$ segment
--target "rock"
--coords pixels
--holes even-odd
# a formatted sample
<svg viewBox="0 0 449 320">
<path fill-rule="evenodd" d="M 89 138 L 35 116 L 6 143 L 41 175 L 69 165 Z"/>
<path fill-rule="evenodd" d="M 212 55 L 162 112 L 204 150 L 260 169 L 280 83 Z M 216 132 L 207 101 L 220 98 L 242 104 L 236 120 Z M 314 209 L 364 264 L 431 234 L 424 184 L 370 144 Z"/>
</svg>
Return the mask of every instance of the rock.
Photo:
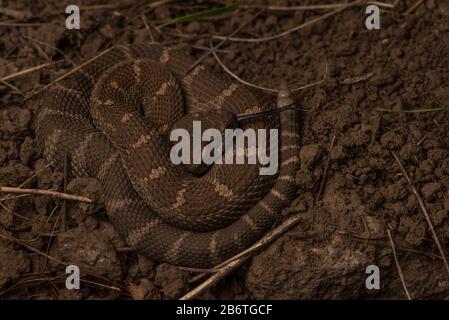
<svg viewBox="0 0 449 320">
<path fill-rule="evenodd" d="M 76 178 L 71 181 L 67 186 L 67 193 L 74 194 L 87 197 L 93 201 L 93 203 L 71 202 L 67 204 L 68 216 L 78 221 L 84 217 L 93 213 L 103 206 L 101 192 L 101 187 L 97 179 L 91 178 Z"/>
<path fill-rule="evenodd" d="M 335 145 L 330 151 L 330 159 L 333 160 L 338 160 L 342 159 L 346 157 L 346 153 L 345 148 L 341 145 Z"/>
<path fill-rule="evenodd" d="M 31 175 L 32 170 L 24 165 L 18 161 L 11 161 L 8 165 L 0 168 L 0 185 L 7 186 L 16 186 L 23 182 L 27 178 Z"/>
<path fill-rule="evenodd" d="M 187 24 L 186 29 L 185 28 L 186 33 L 193 34 L 199 32 L 201 28 L 201 24 L 197 21 L 194 21 Z"/>
<path fill-rule="evenodd" d="M 315 144 L 309 144 L 311 145 L 306 145 L 301 148 L 299 154 L 300 159 L 301 163 L 301 167 L 312 168 L 321 157 L 323 150 L 319 145 Z"/>
<path fill-rule="evenodd" d="M 29 124 L 31 120 L 31 113 L 29 110 L 18 107 L 8 107 L 0 109 L 0 133 L 7 135 L 18 135 L 26 133 L 28 129 Z"/>
<path fill-rule="evenodd" d="M 327 245 L 311 246 L 300 239 L 289 239 L 284 235 L 266 250 L 253 258 L 246 279 L 246 286 L 255 299 L 328 299 L 355 298 L 366 292 L 363 270 L 375 260 L 374 250 L 367 253 L 346 244 L 340 235 L 335 235 Z"/>
<path fill-rule="evenodd" d="M 435 0 L 426 0 L 425 3 L 426 8 L 430 10 L 433 10 L 434 9 L 436 5 L 435 4 Z"/>
<path fill-rule="evenodd" d="M 426 235 L 426 225 L 424 221 L 421 221 L 409 216 L 402 216 L 399 221 L 398 232 L 405 234 L 405 241 L 411 245 L 415 247 L 422 245 L 425 239 Z"/>
<path fill-rule="evenodd" d="M 395 149 L 400 148 L 403 144 L 403 140 L 402 136 L 393 131 L 388 131 L 381 136 L 380 141 L 383 147 L 387 149 Z"/>
<path fill-rule="evenodd" d="M 155 280 L 155 284 L 161 288 L 164 298 L 169 299 L 175 299 L 179 298 L 186 293 L 189 287 L 188 284 L 189 276 L 187 272 L 168 264 L 164 263 L 157 266 L 156 271 Z"/>
<path fill-rule="evenodd" d="M 446 220 L 449 216 L 448 210 L 446 209 L 440 209 L 442 210 L 437 210 L 430 213 L 432 221 L 435 227 L 439 225 Z"/>
<path fill-rule="evenodd" d="M 103 36 L 108 39 L 112 39 L 114 35 L 114 29 L 108 24 L 106 24 L 99 29 L 99 33 Z"/>
<path fill-rule="evenodd" d="M 151 260 L 139 254 L 137 256 L 137 263 L 133 264 L 129 269 L 128 271 L 128 275 L 134 278 L 140 278 L 148 276 L 154 276 L 153 267 L 154 269 L 154 262 Z"/>
<path fill-rule="evenodd" d="M 438 4 L 439 11 L 440 11 L 442 15 L 449 15 L 449 3 L 445 1 L 439 1 Z"/>
<path fill-rule="evenodd" d="M 442 104 L 447 105 L 449 105 L 449 86 L 447 87 L 440 88 L 436 90 L 435 90 L 434 94 L 436 99 Z"/>
<path fill-rule="evenodd" d="M 147 279 L 143 278 L 141 279 L 135 283 L 132 282 L 127 285 L 127 287 L 130 293 L 134 300 L 139 300 L 150 299 L 152 300 L 161 299 L 160 293 L 159 292 L 155 285 Z"/>
<path fill-rule="evenodd" d="M 422 194 L 425 200 L 431 200 L 436 192 L 440 189 L 440 187 L 439 183 L 435 183 L 433 182 L 431 183 L 426 183 L 421 189 Z"/>
<path fill-rule="evenodd" d="M 17 145 L 17 143 L 13 141 L 0 141 L 0 166 L 3 165 L 9 161 L 7 160 L 17 160 L 19 157 L 19 153 Z"/>
<path fill-rule="evenodd" d="M 94 270 L 97 275 L 104 275 L 111 279 L 119 278 L 122 274 L 121 265 L 114 248 L 111 243 L 112 236 L 102 230 L 95 230 L 87 232 L 81 228 L 75 228 L 59 235 L 54 241 L 50 251 L 50 255 L 54 256 L 63 261 L 66 261 L 79 267 L 82 273 L 83 269 Z M 62 267 L 58 264 L 53 265 L 59 270 Z"/>
<path fill-rule="evenodd" d="M 29 138 L 31 137 L 26 137 L 23 143 L 21 144 L 20 149 L 20 159 L 23 164 L 28 165 L 30 161 L 36 153 L 33 139 Z"/>
<path fill-rule="evenodd" d="M 11 281 L 17 280 L 22 273 L 30 272 L 30 261 L 27 254 L 21 250 L 15 250 L 10 246 L 0 242 L 0 288 L 3 288 L 4 285 Z"/>
</svg>

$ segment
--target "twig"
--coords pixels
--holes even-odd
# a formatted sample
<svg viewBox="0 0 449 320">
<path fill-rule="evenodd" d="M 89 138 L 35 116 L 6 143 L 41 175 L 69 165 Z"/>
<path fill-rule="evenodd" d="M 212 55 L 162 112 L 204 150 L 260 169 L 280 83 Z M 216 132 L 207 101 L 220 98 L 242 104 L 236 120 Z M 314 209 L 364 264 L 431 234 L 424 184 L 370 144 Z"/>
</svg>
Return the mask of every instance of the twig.
<svg viewBox="0 0 449 320">
<path fill-rule="evenodd" d="M 63 191 L 65 194 L 67 190 L 68 178 L 68 160 L 67 153 L 64 153 L 63 174 Z M 66 230 L 67 226 L 66 222 L 67 218 L 67 201 L 63 199 L 62 208 L 61 206 L 62 222 L 62 226 L 64 233 Z"/>
<path fill-rule="evenodd" d="M 344 84 L 355 84 L 359 82 L 364 81 L 368 79 L 374 75 L 374 73 L 370 72 L 368 73 L 363 75 L 350 78 L 348 78 L 342 81 L 341 83 Z"/>
<path fill-rule="evenodd" d="M 249 42 L 254 43 L 274 40 L 304 28 L 314 24 L 315 23 L 330 17 L 345 10 L 346 9 L 354 6 L 360 3 L 362 0 L 357 0 L 347 4 L 335 10 L 313 19 L 293 28 L 276 35 L 260 38 L 244 38 L 226 37 L 228 41 L 241 42 Z M 215 36 L 212 38 L 222 40 L 226 38 L 222 36 Z"/>
<path fill-rule="evenodd" d="M 30 11 L 21 11 L 13 9 L 5 8 L 0 7 L 0 14 L 4 15 L 20 20 L 29 18 L 32 15 Z"/>
<path fill-rule="evenodd" d="M 80 10 L 85 11 L 102 10 L 110 10 L 118 8 L 121 5 L 117 4 L 105 4 L 103 5 L 96 5 L 84 6 L 80 6 Z"/>
<path fill-rule="evenodd" d="M 408 15 L 421 5 L 423 2 L 423 0 L 417 0 L 410 8 L 403 13 L 402 14 L 403 16 L 407 16 Z"/>
<path fill-rule="evenodd" d="M 6 76 L 0 79 L 0 81 L 6 81 L 34 72 L 47 67 L 61 62 L 65 60 L 58 60 L 60 61 L 46 63 L 17 72 Z"/>
<path fill-rule="evenodd" d="M 147 20 L 146 16 L 142 14 L 141 17 L 141 19 L 150 37 L 151 41 L 151 42 L 155 42 L 152 32 L 149 26 L 149 25 L 146 20 Z"/>
<path fill-rule="evenodd" d="M 56 79 L 51 82 L 33 93 L 33 94 L 28 97 L 28 99 L 33 96 L 46 89 L 56 83 L 62 80 L 87 65 L 91 63 L 100 57 L 107 53 L 115 47 L 110 47 L 94 57 L 83 63 L 72 69 Z"/>
<path fill-rule="evenodd" d="M 88 203 L 92 203 L 94 202 L 90 199 L 86 197 L 68 194 L 51 190 L 33 189 L 25 189 L 13 187 L 0 187 L 0 192 L 20 194 L 24 194 L 45 195 L 55 197 L 63 199 L 82 202 Z"/>
<path fill-rule="evenodd" d="M 421 210 L 427 222 L 433 238 L 436 244 L 444 263 L 446 270 L 449 276 L 449 265 L 447 257 L 445 252 L 437 235 L 430 217 L 428 213 L 427 209 L 423 201 L 411 180 L 399 158 L 395 152 L 392 153 L 399 166 L 402 173 L 405 177 L 411 188 L 419 204 Z"/>
<path fill-rule="evenodd" d="M 323 177 L 321 180 L 320 186 L 315 199 L 315 205 L 316 205 L 320 198 L 324 188 L 325 183 L 327 176 L 328 170 L 330 163 L 330 155 L 335 143 L 336 136 L 335 133 L 332 137 L 330 145 L 328 151 L 328 155 L 326 161 Z"/>
<path fill-rule="evenodd" d="M 4 22 L 0 22 L 0 26 L 13 27 L 36 27 L 44 25 L 44 23 L 22 23 L 10 22 L 6 21 Z"/>
<path fill-rule="evenodd" d="M 31 221 L 31 219 L 22 215 L 18 213 L 17 213 L 9 208 L 7 206 L 0 202 L 0 207 L 1 207 L 13 215 L 18 217 L 24 220 Z"/>
<path fill-rule="evenodd" d="M 387 227 L 387 232 L 390 242 L 390 244 L 392 248 L 394 258 L 401 282 L 407 297 L 410 300 L 412 300 L 405 283 L 405 281 L 401 266 L 400 265 L 397 256 L 395 245 L 392 237 L 391 232 L 389 227 Z"/>
<path fill-rule="evenodd" d="M 185 73 L 186 74 L 187 74 L 192 70 L 199 64 L 208 56 L 212 53 L 215 55 L 215 50 L 217 49 L 226 42 L 226 41 L 239 32 L 257 18 L 264 10 L 263 9 L 259 11 L 253 16 L 253 17 L 246 22 L 240 26 L 229 35 L 225 37 L 215 46 L 210 48 L 210 50 L 204 54 L 189 67 Z"/>
<path fill-rule="evenodd" d="M 56 47 L 49 44 L 43 41 L 29 37 L 25 35 L 20 35 L 24 38 L 30 41 L 35 42 L 52 49 L 61 54 L 65 59 L 67 61 L 73 66 L 76 64 L 61 50 Z"/>
<path fill-rule="evenodd" d="M 53 162 L 51 162 L 47 164 L 47 165 L 36 172 L 31 176 L 19 185 L 17 188 L 21 188 L 33 179 L 39 175 L 47 169 L 52 165 L 53 165 Z M 1 198 L 0 197 L 0 202 L 10 199 L 11 194 L 7 194 L 5 197 Z"/>
<path fill-rule="evenodd" d="M 340 3 L 338 4 L 329 4 L 309 5 L 287 6 L 282 6 L 270 5 L 266 6 L 258 5 L 248 5 L 242 7 L 244 8 L 264 8 L 268 11 L 283 11 L 287 12 L 296 11 L 319 10 L 323 10 L 339 8 L 344 7 L 347 3 Z M 394 4 L 385 3 L 376 1 L 367 1 L 366 4 L 372 4 L 376 5 L 380 7 L 389 8 L 394 8 Z M 365 3 L 361 3 L 361 5 L 365 5 Z"/>
<path fill-rule="evenodd" d="M 213 51 L 213 55 L 216 60 L 223 70 L 227 73 L 232 77 L 241 83 L 250 87 L 258 89 L 264 91 L 268 92 L 277 93 L 278 91 L 277 89 L 269 88 L 253 84 L 244 80 L 239 77 L 229 69 L 227 67 L 219 58 L 215 51 L 214 53 Z"/>
<path fill-rule="evenodd" d="M 238 260 L 232 261 L 224 267 L 220 269 L 215 273 L 208 279 L 194 289 L 187 293 L 187 294 L 180 298 L 180 300 L 192 300 L 207 289 L 216 283 L 232 271 L 249 257 L 245 257 Z"/>
<path fill-rule="evenodd" d="M 60 219 L 61 215 L 58 215 L 52 228 L 52 230 L 49 236 L 48 242 L 47 243 L 46 254 L 44 259 L 43 268 L 44 272 L 46 270 L 48 259 L 50 249 L 56 228 Z"/>
<path fill-rule="evenodd" d="M 175 0 L 162 0 L 158 1 L 155 1 L 148 4 L 148 8 L 145 9 L 138 14 L 128 19 L 128 17 L 126 20 L 127 22 L 136 20 L 140 15 L 144 15 L 150 11 L 154 10 L 155 9 L 160 6 L 167 4 L 174 1 Z"/>
<path fill-rule="evenodd" d="M 194 298 L 213 285 L 253 255 L 257 251 L 269 244 L 296 224 L 302 219 L 302 215 L 299 214 L 291 217 L 270 232 L 252 246 L 218 265 L 212 269 L 216 272 L 211 277 L 188 293 L 179 299 L 181 300 L 189 300 Z M 210 273 L 210 269 L 206 272 Z"/>
<path fill-rule="evenodd" d="M 213 53 L 214 57 L 219 64 L 225 72 L 226 72 L 232 77 L 241 83 L 250 87 L 264 91 L 274 93 L 278 93 L 278 90 L 261 86 L 248 82 L 244 80 L 239 77 L 228 68 L 227 67 L 219 58 L 215 51 L 211 52 Z M 306 85 L 305 85 L 289 90 L 293 93 L 297 91 L 303 90 L 307 88 L 315 86 L 323 82 L 327 77 L 328 69 L 328 65 L 326 57 L 325 58 L 325 72 L 322 79 L 319 80 Z"/>
<path fill-rule="evenodd" d="M 8 87 L 14 91 L 12 92 L 20 95 L 23 96 L 25 95 L 15 86 L 11 84 L 6 81 L 2 80 L 0 80 L 0 83 Z"/>
</svg>

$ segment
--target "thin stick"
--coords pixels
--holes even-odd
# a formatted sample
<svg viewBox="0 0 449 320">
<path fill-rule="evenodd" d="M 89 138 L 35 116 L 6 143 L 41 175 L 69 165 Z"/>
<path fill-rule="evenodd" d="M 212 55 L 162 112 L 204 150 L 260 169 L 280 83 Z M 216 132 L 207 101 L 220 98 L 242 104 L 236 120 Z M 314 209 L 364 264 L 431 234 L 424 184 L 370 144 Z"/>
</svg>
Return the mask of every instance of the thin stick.
<svg viewBox="0 0 449 320">
<path fill-rule="evenodd" d="M 6 76 L 0 79 L 0 81 L 6 81 L 34 72 L 47 67 L 61 62 L 65 60 L 58 60 L 60 61 L 46 63 L 17 72 Z"/>
<path fill-rule="evenodd" d="M 52 165 L 53 165 L 53 162 L 51 162 L 47 164 L 47 165 L 36 172 L 31 176 L 19 185 L 17 188 L 21 188 L 22 187 L 32 180 L 32 179 L 36 177 L 46 170 L 47 169 Z M 7 194 L 5 197 L 1 198 L 0 197 L 0 202 L 3 201 L 7 200 L 10 198 L 11 194 Z"/>
<path fill-rule="evenodd" d="M 10 22 L 6 21 L 4 22 L 0 22 L 0 26 L 13 27 L 36 27 L 44 25 L 44 23 L 22 23 Z"/>
<path fill-rule="evenodd" d="M 147 20 L 145 15 L 142 14 L 141 17 L 141 19 L 150 37 L 151 41 L 151 42 L 155 42 L 152 32 L 146 20 Z"/>
<path fill-rule="evenodd" d="M 402 14 L 403 16 L 407 16 L 408 15 L 421 5 L 423 2 L 423 0 L 417 0 L 410 8 L 403 13 Z"/>
<path fill-rule="evenodd" d="M 220 269 L 215 273 L 208 279 L 194 289 L 187 293 L 187 294 L 180 298 L 180 300 L 191 300 L 193 299 L 210 287 L 216 283 L 228 274 L 237 267 L 244 261 L 249 257 L 245 257 L 238 260 L 236 260 L 231 262 L 227 265 L 224 267 Z"/>
<path fill-rule="evenodd" d="M 213 53 L 214 57 L 219 64 L 225 72 L 226 72 L 232 77 L 241 83 L 250 87 L 264 91 L 272 93 L 278 93 L 278 90 L 261 86 L 248 82 L 244 80 L 239 77 L 229 69 L 227 67 L 219 58 L 215 51 L 211 52 Z M 290 90 L 292 93 L 298 91 L 311 87 L 315 86 L 323 82 L 327 77 L 328 69 L 328 65 L 326 57 L 325 58 L 325 72 L 322 79 L 319 80 Z"/>
<path fill-rule="evenodd" d="M 67 153 L 64 153 L 63 173 L 63 191 L 65 194 L 67 190 L 68 178 L 68 160 Z M 67 202 L 68 201 L 64 200 L 63 201 L 61 209 L 62 219 L 62 224 L 63 232 L 65 232 L 67 227 L 67 222 L 66 224 L 67 216 Z"/>
<path fill-rule="evenodd" d="M 215 46 L 210 48 L 210 50 L 204 54 L 189 67 L 185 73 L 186 74 L 187 74 L 192 70 L 199 64 L 208 56 L 212 53 L 215 55 L 215 50 L 217 49 L 226 42 L 226 41 L 239 32 L 257 18 L 264 10 L 263 9 L 259 11 L 253 16 L 253 17 L 246 22 L 240 26 L 229 35 L 225 37 L 223 37 L 221 41 Z"/>
<path fill-rule="evenodd" d="M 20 20 L 29 18 L 31 16 L 31 12 L 27 11 L 23 11 L 0 7 L 0 14 L 4 15 Z"/>
<path fill-rule="evenodd" d="M 86 11 L 99 10 L 115 9 L 119 7 L 121 5 L 117 4 L 105 4 L 103 5 L 98 5 L 84 6 L 80 6 L 80 10 Z"/>
<path fill-rule="evenodd" d="M 447 257 L 434 228 L 433 224 L 429 215 L 426 207 L 423 201 L 411 180 L 399 158 L 395 152 L 392 153 L 398 164 L 402 172 L 410 186 L 418 202 L 422 212 L 427 222 L 433 238 L 436 244 L 444 263 L 446 270 L 449 276 L 449 265 Z"/>
<path fill-rule="evenodd" d="M 402 269 L 399 263 L 397 256 L 395 245 L 389 227 L 387 227 L 387 233 L 389 238 L 390 244 L 392 248 L 394 258 L 401 282 L 407 297 L 410 300 L 412 300 L 405 283 L 405 279 L 403 274 Z"/>
<path fill-rule="evenodd" d="M 69 62 L 73 67 L 75 64 L 64 52 L 56 47 L 49 44 L 43 41 L 29 37 L 25 35 L 20 35 L 24 38 L 33 42 L 38 43 L 54 50 L 64 56 L 65 60 Z"/>
<path fill-rule="evenodd" d="M 315 205 L 316 205 L 320 198 L 323 191 L 330 163 L 330 154 L 334 146 L 334 145 L 336 137 L 335 133 L 332 137 L 330 145 L 328 151 L 328 156 L 326 160 L 326 163 L 323 175 L 317 195 L 315 199 Z"/>
<path fill-rule="evenodd" d="M 207 280 L 179 299 L 182 300 L 191 300 L 213 285 L 249 258 L 254 255 L 254 253 L 271 243 L 277 238 L 299 222 L 302 218 L 302 215 L 296 215 L 291 217 L 270 232 L 250 247 L 213 268 L 216 272 Z M 206 272 L 210 273 L 210 268 Z"/>
<path fill-rule="evenodd" d="M 327 59 L 325 54 L 324 58 L 325 64 L 325 71 L 323 76 L 322 79 L 319 80 L 293 89 L 290 91 L 293 93 L 297 91 L 304 90 L 304 89 L 319 85 L 321 83 L 325 81 L 327 77 L 328 71 L 328 64 Z"/>
<path fill-rule="evenodd" d="M 270 5 L 266 6 L 258 5 L 248 5 L 242 7 L 244 8 L 264 8 L 268 11 L 283 11 L 287 12 L 296 11 L 319 10 L 325 10 L 339 8 L 346 6 L 345 2 L 340 4 L 330 4 L 310 5 L 288 6 L 280 6 Z M 380 7 L 389 8 L 394 8 L 394 4 L 385 3 L 376 1 L 367 1 L 366 4 L 372 4 L 376 5 Z M 361 5 L 365 5 L 362 2 Z"/>
<path fill-rule="evenodd" d="M 24 194 L 45 195 L 50 196 L 67 200 L 83 202 L 88 203 L 92 203 L 94 202 L 90 199 L 86 197 L 68 194 L 51 190 L 33 189 L 25 189 L 13 187 L 0 187 L 0 192 L 20 194 Z"/>
<path fill-rule="evenodd" d="M 32 94 L 29 98 L 46 89 L 56 83 L 62 80 L 70 75 L 74 73 L 86 65 L 93 62 L 94 61 L 100 57 L 107 53 L 115 47 L 110 47 L 94 57 L 83 63 L 74 68 L 56 79 L 51 82 L 38 90 Z"/>
<path fill-rule="evenodd" d="M 254 88 L 268 92 L 277 93 L 278 91 L 277 89 L 269 88 L 253 84 L 242 79 L 230 70 L 227 67 L 219 58 L 216 52 L 212 52 L 214 57 L 224 71 L 226 72 L 235 79 L 241 83 L 250 87 Z"/>
<path fill-rule="evenodd" d="M 335 10 L 318 17 L 310 20 L 300 25 L 276 35 L 260 38 L 246 38 L 226 37 L 228 41 L 241 42 L 248 42 L 255 43 L 274 40 L 304 28 L 314 24 L 319 21 L 323 20 L 343 11 L 348 8 L 352 7 L 360 3 L 362 0 L 357 0 L 353 2 L 345 5 Z M 215 36 L 212 38 L 222 40 L 226 38 L 222 36 Z"/>
</svg>

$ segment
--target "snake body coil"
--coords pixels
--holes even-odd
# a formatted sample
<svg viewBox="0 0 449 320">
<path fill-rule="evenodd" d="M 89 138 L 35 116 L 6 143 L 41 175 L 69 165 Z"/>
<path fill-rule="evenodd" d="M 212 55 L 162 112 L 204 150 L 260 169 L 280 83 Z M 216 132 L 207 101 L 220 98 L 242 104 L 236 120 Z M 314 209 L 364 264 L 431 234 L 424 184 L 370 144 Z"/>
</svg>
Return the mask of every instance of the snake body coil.
<svg viewBox="0 0 449 320">
<path fill-rule="evenodd" d="M 297 124 L 294 111 L 282 112 L 278 118 L 251 120 L 239 125 L 243 131 L 247 128 L 261 129 L 279 128 L 279 167 L 277 175 L 265 176 L 259 174 L 259 164 L 214 164 L 203 174 L 194 177 L 185 167 L 172 165 L 169 158 L 170 146 L 166 138 L 171 129 L 182 126 L 193 119 L 201 120 L 210 127 L 223 125 L 220 118 L 225 114 L 245 115 L 268 110 L 257 97 L 246 88 L 236 83 L 228 83 L 209 72 L 201 64 L 186 73 L 193 61 L 183 52 L 154 44 L 142 44 L 128 47 L 118 46 L 106 52 L 90 63 L 84 65 L 45 91 L 36 123 L 37 135 L 47 160 L 59 163 L 68 155 L 70 173 L 79 177 L 96 177 L 102 185 L 107 213 L 116 229 L 129 245 L 152 258 L 187 267 L 206 268 L 217 264 L 246 248 L 260 238 L 279 218 L 280 210 L 291 202 L 296 192 L 294 176 L 298 168 L 297 143 Z"/>
</svg>

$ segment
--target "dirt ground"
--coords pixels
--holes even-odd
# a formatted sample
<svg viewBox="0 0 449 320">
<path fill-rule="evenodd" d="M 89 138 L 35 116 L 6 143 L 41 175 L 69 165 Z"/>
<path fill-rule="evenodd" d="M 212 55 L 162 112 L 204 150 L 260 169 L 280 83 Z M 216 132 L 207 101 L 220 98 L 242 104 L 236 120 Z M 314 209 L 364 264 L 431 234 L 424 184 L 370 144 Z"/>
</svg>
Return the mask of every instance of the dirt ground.
<svg viewBox="0 0 449 320">
<path fill-rule="evenodd" d="M 366 30 L 366 4 L 361 3 L 274 40 L 251 43 L 228 41 L 217 51 L 221 59 L 231 71 L 251 83 L 276 88 L 283 78 L 293 87 L 317 83 L 298 92 L 295 98 L 301 109 L 301 169 L 297 172 L 298 196 L 291 206 L 283 211 L 284 216 L 301 213 L 303 217 L 300 223 L 251 260 L 199 297 L 206 299 L 407 299 L 399 274 L 400 269 L 411 299 L 449 299 L 449 275 L 422 209 L 398 163 L 402 163 L 427 211 L 443 250 L 449 242 L 449 133 L 448 111 L 440 110 L 449 107 L 449 2 L 445 0 L 386 0 L 381 9 L 380 30 Z M 176 17 L 223 5 L 223 1 L 132 1 L 109 1 L 14 0 L 0 3 L 0 79 L 35 66 L 45 66 L 0 82 L 0 186 L 63 190 L 64 175 L 48 166 L 36 144 L 33 123 L 36 112 L 36 102 L 33 93 L 75 66 L 113 45 L 154 41 L 183 47 L 197 58 L 209 47 L 211 36 L 230 34 L 266 5 L 267 1 L 248 1 L 238 10 L 196 21 L 160 28 L 156 27 Z M 117 235 L 102 206 L 100 186 L 93 178 L 70 180 L 65 191 L 98 199 L 95 205 L 63 201 L 46 196 L 0 195 L 0 299 L 177 299 L 200 283 L 189 281 L 195 274 L 167 264 L 160 264 L 130 251 Z M 239 33 L 238 37 L 257 39 L 281 33 L 336 9 L 311 10 L 268 8 Z M 65 6 L 75 2 L 81 7 L 81 30 L 65 29 Z M 68 264 L 81 266 L 81 290 L 65 290 L 65 269 Z M 380 289 L 367 290 L 365 268 L 374 264 L 380 268 Z M 310 0 L 301 1 L 269 1 L 272 6 L 288 6 L 345 3 L 341 1 Z M 224 72 L 212 55 L 204 61 L 213 71 Z"/>
</svg>

